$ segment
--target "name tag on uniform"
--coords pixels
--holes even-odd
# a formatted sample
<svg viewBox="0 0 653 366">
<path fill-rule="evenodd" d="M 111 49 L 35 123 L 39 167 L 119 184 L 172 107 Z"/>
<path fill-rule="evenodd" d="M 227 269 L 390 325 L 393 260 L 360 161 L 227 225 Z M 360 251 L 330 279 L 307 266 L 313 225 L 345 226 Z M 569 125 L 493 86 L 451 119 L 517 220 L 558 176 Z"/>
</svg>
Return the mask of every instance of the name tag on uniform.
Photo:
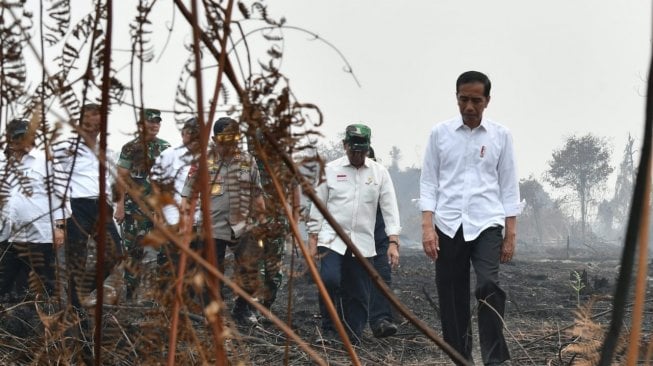
<svg viewBox="0 0 653 366">
<path fill-rule="evenodd" d="M 338 174 L 336 177 L 338 182 L 339 181 L 347 181 L 348 179 L 347 180 L 347 175 L 345 174 Z"/>
<path fill-rule="evenodd" d="M 213 196 L 217 196 L 222 195 L 223 191 L 222 188 L 222 184 L 218 183 L 213 183 L 211 189 L 211 193 Z"/>
<path fill-rule="evenodd" d="M 215 196 L 219 196 L 223 194 L 223 179 L 221 175 L 218 175 L 215 180 L 212 184 L 211 189 L 211 195 Z"/>
</svg>

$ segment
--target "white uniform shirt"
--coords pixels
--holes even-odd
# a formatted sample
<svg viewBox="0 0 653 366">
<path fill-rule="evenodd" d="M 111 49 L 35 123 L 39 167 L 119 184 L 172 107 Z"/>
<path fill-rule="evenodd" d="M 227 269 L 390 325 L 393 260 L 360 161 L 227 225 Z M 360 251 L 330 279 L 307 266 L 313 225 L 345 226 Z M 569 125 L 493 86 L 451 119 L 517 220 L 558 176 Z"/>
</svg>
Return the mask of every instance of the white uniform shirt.
<svg viewBox="0 0 653 366">
<path fill-rule="evenodd" d="M 181 194 L 194 158 L 191 153 L 185 145 L 181 145 L 176 147 L 170 147 L 163 151 L 156 159 L 154 164 L 151 169 L 150 177 L 151 181 L 159 184 L 172 182 L 174 187 L 174 198 L 179 206 L 182 198 Z M 169 224 L 175 224 L 179 222 L 179 209 L 173 205 L 168 205 L 163 208 L 163 213 L 166 219 Z M 195 223 L 199 218 L 199 210 L 195 210 Z"/>
<path fill-rule="evenodd" d="M 54 221 L 70 217 L 70 205 L 68 201 L 64 201 L 65 179 L 59 172 L 62 168 L 54 169 L 54 164 L 46 159 L 45 151 L 34 148 L 28 153 L 23 156 L 19 164 L 9 171 L 12 190 L 9 199 L 9 210 L 12 223 L 10 242 L 41 243 L 52 243 Z M 48 181 L 51 185 L 49 194 Z"/>
<path fill-rule="evenodd" d="M 511 133 L 507 128 L 489 119 L 484 118 L 479 126 L 473 130 L 464 124 L 460 116 L 434 126 L 427 143 L 420 181 L 420 210 L 434 212 L 436 226 L 446 235 L 453 238 L 462 224 L 465 241 L 471 241 L 478 237 L 483 230 L 496 225 L 504 226 L 506 217 L 516 216 L 521 212 L 523 205 L 520 201 L 519 188 Z"/>
<path fill-rule="evenodd" d="M 151 169 L 150 180 L 161 183 L 165 183 L 174 182 L 174 198 L 177 203 L 181 203 L 181 194 L 191 166 L 193 161 L 193 157 L 191 153 L 185 145 L 181 145 L 176 147 L 170 147 L 164 150 L 156 159 L 154 164 Z"/>
<path fill-rule="evenodd" d="M 60 165 L 66 175 L 70 177 L 69 196 L 71 199 L 76 198 L 92 198 L 96 199 L 100 197 L 99 182 L 99 168 L 98 149 L 92 149 L 85 144 L 81 138 L 76 150 L 76 138 L 71 138 L 57 144 L 54 148 L 55 161 Z M 108 148 L 106 152 L 107 162 L 106 189 L 107 195 L 107 199 L 111 198 L 110 191 L 111 183 L 113 180 L 112 172 L 115 172 L 115 154 Z"/>
<path fill-rule="evenodd" d="M 0 241 L 8 240 L 11 232 L 11 223 L 10 202 L 9 202 L 11 195 L 13 189 L 11 185 L 11 177 L 10 170 L 6 169 L 7 164 L 4 153 L 0 153 L 3 156 L 0 160 Z"/>
<path fill-rule="evenodd" d="M 377 208 L 380 205 L 386 227 L 386 235 L 399 235 L 401 230 L 398 206 L 393 184 L 389 173 L 385 167 L 370 159 L 366 159 L 364 165 L 357 169 L 349 163 L 349 159 L 345 156 L 327 164 L 325 170 L 325 181 L 317 187 L 317 195 L 326 205 L 327 209 L 348 235 L 364 257 L 372 257 L 376 255 L 375 248 L 374 233 Z M 331 226 L 325 222 L 317 207 L 313 205 L 310 212 L 310 219 L 307 225 L 309 233 L 319 233 L 317 245 L 326 247 L 342 255 L 346 252 L 347 246 L 339 237 Z"/>
</svg>

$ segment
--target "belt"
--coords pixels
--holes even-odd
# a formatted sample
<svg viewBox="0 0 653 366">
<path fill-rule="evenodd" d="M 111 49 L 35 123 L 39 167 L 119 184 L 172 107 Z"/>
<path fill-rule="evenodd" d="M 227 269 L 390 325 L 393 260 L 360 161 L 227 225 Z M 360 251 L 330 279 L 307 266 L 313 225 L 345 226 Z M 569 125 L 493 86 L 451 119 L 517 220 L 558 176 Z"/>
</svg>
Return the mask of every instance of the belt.
<svg viewBox="0 0 653 366">
<path fill-rule="evenodd" d="M 74 198 L 70 198 L 71 201 L 76 200 L 80 200 L 95 201 L 99 201 L 99 197 L 76 197 Z"/>
</svg>

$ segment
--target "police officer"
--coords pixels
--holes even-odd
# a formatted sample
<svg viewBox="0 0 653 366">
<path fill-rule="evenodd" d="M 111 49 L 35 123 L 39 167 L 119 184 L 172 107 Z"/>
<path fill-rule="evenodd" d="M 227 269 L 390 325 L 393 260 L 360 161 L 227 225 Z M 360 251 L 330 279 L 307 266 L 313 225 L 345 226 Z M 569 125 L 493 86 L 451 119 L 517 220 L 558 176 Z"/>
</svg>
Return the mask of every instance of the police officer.
<svg viewBox="0 0 653 366">
<path fill-rule="evenodd" d="M 216 121 L 213 128 L 213 143 L 209 150 L 207 159 L 209 180 L 210 208 L 213 243 L 204 243 L 204 245 L 215 245 L 219 269 L 224 273 L 224 260 L 227 246 L 233 250 L 235 258 L 234 272 L 241 287 L 253 295 L 260 286 L 257 274 L 257 263 L 259 256 L 258 242 L 252 235 L 252 227 L 253 215 L 257 215 L 260 220 L 265 209 L 258 167 L 253 158 L 239 147 L 240 135 L 238 123 L 231 118 L 223 117 Z M 238 296 L 232 311 L 233 319 L 240 324 L 249 325 L 256 323 L 257 319 L 248 302 Z M 193 203 L 198 196 L 197 165 L 193 165 L 182 193 L 185 200 Z M 186 203 L 184 207 L 193 207 L 192 203 Z"/>
</svg>

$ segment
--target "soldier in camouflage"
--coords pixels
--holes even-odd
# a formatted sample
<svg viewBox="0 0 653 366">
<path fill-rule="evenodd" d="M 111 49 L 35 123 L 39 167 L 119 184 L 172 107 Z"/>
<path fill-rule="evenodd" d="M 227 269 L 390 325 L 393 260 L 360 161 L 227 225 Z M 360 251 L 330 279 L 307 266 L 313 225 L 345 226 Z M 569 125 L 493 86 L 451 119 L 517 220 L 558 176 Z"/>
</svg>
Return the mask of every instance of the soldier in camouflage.
<svg viewBox="0 0 653 366">
<path fill-rule="evenodd" d="M 153 223 L 145 213 L 152 213 L 149 209 L 141 206 L 138 202 L 145 203 L 146 198 L 152 191 L 149 176 L 152 165 L 161 152 L 171 146 L 168 142 L 157 137 L 162 119 L 160 111 L 155 109 L 144 109 L 138 127 L 137 137 L 123 146 L 118 161 L 118 176 L 121 184 L 118 184 L 118 195 L 114 217 L 121 226 L 124 245 L 132 262 L 125 276 L 127 280 L 127 296 L 131 297 L 138 282 L 135 277 L 136 268 L 142 267 L 146 272 L 142 276 L 149 279 L 156 264 L 157 251 L 150 247 L 142 247 L 141 241 L 153 227 Z"/>
<path fill-rule="evenodd" d="M 289 222 L 275 188 L 269 172 L 259 155 L 261 151 L 265 151 L 268 158 L 268 167 L 274 176 L 278 177 L 281 183 L 282 189 L 288 203 L 292 206 L 290 210 L 296 223 L 299 221 L 300 187 L 291 175 L 291 173 L 281 159 L 273 159 L 273 151 L 268 146 L 260 130 L 256 134 L 257 145 L 250 140 L 249 149 L 255 157 L 259 169 L 266 207 L 266 223 L 263 234 L 263 252 L 258 263 L 258 268 L 263 286 L 262 304 L 270 309 L 275 300 L 283 279 L 282 265 L 285 252 L 285 247 L 290 229 Z M 283 183 L 291 181 L 290 185 Z"/>
</svg>

